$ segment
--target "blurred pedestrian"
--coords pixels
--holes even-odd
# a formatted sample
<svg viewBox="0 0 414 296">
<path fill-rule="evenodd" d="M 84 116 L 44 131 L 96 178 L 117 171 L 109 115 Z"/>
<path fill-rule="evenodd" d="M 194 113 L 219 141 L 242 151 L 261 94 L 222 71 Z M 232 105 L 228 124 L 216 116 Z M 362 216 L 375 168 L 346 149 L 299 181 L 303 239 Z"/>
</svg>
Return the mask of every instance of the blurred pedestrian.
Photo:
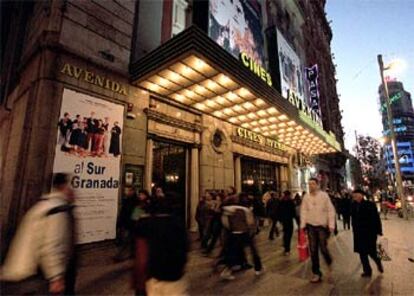
<svg viewBox="0 0 414 296">
<path fill-rule="evenodd" d="M 296 193 L 295 198 L 294 196 L 295 212 L 295 220 L 298 228 L 300 228 L 300 208 L 302 201 L 302 199 L 306 192 L 303 192 L 302 198 L 299 193 Z"/>
<path fill-rule="evenodd" d="M 206 196 L 201 196 L 196 210 L 195 220 L 197 221 L 199 236 L 199 240 L 202 241 L 203 239 L 206 227 L 207 217 L 207 212 L 208 210 L 206 200 Z"/>
<path fill-rule="evenodd" d="M 129 187 L 125 189 L 125 194 L 121 200 L 121 206 L 120 213 L 118 217 L 117 225 L 118 231 L 118 239 L 119 249 L 117 253 L 114 258 L 114 262 L 120 262 L 129 258 L 132 256 L 133 236 L 133 232 L 134 224 L 131 218 L 135 205 L 137 201 L 137 195 L 134 187 Z"/>
<path fill-rule="evenodd" d="M 187 295 L 186 284 L 183 279 L 187 257 L 188 246 L 186 229 L 180 218 L 172 214 L 171 208 L 162 206 L 162 204 L 158 204 L 151 208 L 151 212 L 147 215 L 138 220 L 136 230 L 134 272 L 133 282 L 136 295 L 146 295 L 150 296 L 167 295 Z"/>
<path fill-rule="evenodd" d="M 21 281 L 37 273 L 39 267 L 48 282 L 48 290 L 50 294 L 71 295 L 75 295 L 75 288 L 77 268 L 77 261 L 75 247 L 75 242 L 76 225 L 73 211 L 74 207 L 73 205 L 75 196 L 69 182 L 69 176 L 63 173 L 58 173 L 54 175 L 52 184 L 53 188 L 51 193 L 43 196 L 26 214 L 23 219 L 13 240 L 4 264 L 1 271 L 1 280 Z"/>
<path fill-rule="evenodd" d="M 202 249 L 206 249 L 210 240 L 212 236 L 213 221 L 214 213 L 215 201 L 214 203 L 215 193 L 207 191 L 206 190 L 205 199 L 205 206 L 203 215 L 204 220 L 203 222 L 205 226 L 201 243 Z"/>
<path fill-rule="evenodd" d="M 131 229 L 132 233 L 134 233 L 135 224 L 139 221 L 138 220 L 148 214 L 149 209 L 150 205 L 150 196 L 148 191 L 141 189 L 143 190 L 139 190 L 137 198 L 133 206 L 133 209 L 131 214 L 131 218 L 133 225 L 133 229 Z"/>
<path fill-rule="evenodd" d="M 341 204 L 343 219 L 343 226 L 344 230 L 348 229 L 349 231 L 350 229 L 351 209 L 352 204 L 352 200 L 350 194 L 347 192 L 345 192 L 343 197 L 342 200 L 342 206 Z"/>
<path fill-rule="evenodd" d="M 283 236 L 284 254 L 289 256 L 290 252 L 291 239 L 293 232 L 293 221 L 295 218 L 296 214 L 294 201 L 292 200 L 290 191 L 285 191 L 281 200 L 279 204 L 279 220 L 282 224 L 283 228 Z"/>
<path fill-rule="evenodd" d="M 255 224 L 252 210 L 247 207 L 246 205 L 248 198 L 246 194 L 240 194 L 240 196 L 245 201 L 240 204 L 238 196 L 234 196 L 228 199 L 225 206 L 223 206 L 223 213 L 222 217 L 223 225 L 228 231 L 227 245 L 225 249 L 225 259 L 226 267 L 221 274 L 221 278 L 228 280 L 232 280 L 235 278 L 232 274 L 232 268 L 241 264 L 245 257 L 244 250 L 245 246 L 249 246 L 251 250 L 254 262 L 256 275 L 260 275 L 263 271 L 260 257 L 259 256 L 253 240 L 253 236 L 255 229 Z"/>
<path fill-rule="evenodd" d="M 309 194 L 306 194 L 302 201 L 301 210 L 301 228 L 306 230 L 308 234 L 311 256 L 313 277 L 310 282 L 315 283 L 320 282 L 322 278 L 322 274 L 320 270 L 319 259 L 319 248 L 328 266 L 331 266 L 332 262 L 332 258 L 327 247 L 327 241 L 331 233 L 334 232 L 335 224 L 335 210 L 327 193 L 319 189 L 319 181 L 315 178 L 310 178 L 308 183 L 309 185 Z"/>
<path fill-rule="evenodd" d="M 222 212 L 222 201 L 225 197 L 221 194 L 217 195 L 214 195 L 208 207 L 209 213 L 208 215 L 211 215 L 211 219 L 209 216 L 209 225 L 208 229 L 209 229 L 208 235 L 205 239 L 205 249 L 204 254 L 209 255 L 214 248 L 217 241 L 220 237 L 222 230 L 221 214 Z"/>
<path fill-rule="evenodd" d="M 271 197 L 267 204 L 267 214 L 268 216 L 271 220 L 271 226 L 268 237 L 269 237 L 269 241 L 274 239 L 274 234 L 276 233 L 277 238 L 279 235 L 279 231 L 277 226 L 279 210 L 279 205 L 280 201 L 277 197 L 275 192 L 271 192 Z"/>
<path fill-rule="evenodd" d="M 353 191 L 353 198 L 355 202 L 352 208 L 352 224 L 354 239 L 354 251 L 359 254 L 363 269 L 362 277 L 372 277 L 372 270 L 368 260 L 368 256 L 372 258 L 376 264 L 379 272 L 383 273 L 384 272 L 381 260 L 378 256 L 377 251 L 377 235 L 382 236 L 382 227 L 380 218 L 374 203 L 370 201 L 364 200 L 365 192 L 359 189 Z"/>
</svg>

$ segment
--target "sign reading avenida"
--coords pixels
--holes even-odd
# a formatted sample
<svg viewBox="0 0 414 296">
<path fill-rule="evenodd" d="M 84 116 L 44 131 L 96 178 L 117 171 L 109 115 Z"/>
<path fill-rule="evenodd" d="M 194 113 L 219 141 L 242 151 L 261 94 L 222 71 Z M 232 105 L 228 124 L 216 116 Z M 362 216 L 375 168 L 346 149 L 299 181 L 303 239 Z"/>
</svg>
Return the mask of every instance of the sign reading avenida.
<svg viewBox="0 0 414 296">
<path fill-rule="evenodd" d="M 265 137 L 261 135 L 246 129 L 242 128 L 237 128 L 237 136 L 241 138 L 249 140 L 253 142 L 259 143 L 261 145 L 281 150 L 286 150 L 286 147 L 281 143 L 274 139 Z"/>
<path fill-rule="evenodd" d="M 95 73 L 67 63 L 65 63 L 62 68 L 60 72 L 69 76 L 75 78 L 79 80 L 84 80 L 84 81 L 118 93 L 127 96 L 128 94 L 128 88 L 123 84 L 112 80 L 104 76 L 101 76 Z"/>
</svg>

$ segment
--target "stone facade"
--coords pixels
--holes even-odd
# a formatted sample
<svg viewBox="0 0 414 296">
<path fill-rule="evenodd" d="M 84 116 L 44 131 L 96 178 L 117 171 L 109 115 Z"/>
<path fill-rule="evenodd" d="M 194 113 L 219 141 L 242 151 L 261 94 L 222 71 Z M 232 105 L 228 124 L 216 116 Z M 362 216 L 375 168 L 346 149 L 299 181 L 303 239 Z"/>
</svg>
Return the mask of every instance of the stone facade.
<svg viewBox="0 0 414 296">
<path fill-rule="evenodd" d="M 5 57 L 11 56 L 15 48 L 14 43 L 23 41 L 21 55 L 13 64 L 3 68 L 2 77 L 10 77 L 18 69 L 16 80 L 8 79 L 5 89 L 5 96 L 0 113 L 1 157 L 0 189 L 1 193 L 1 222 L 3 226 L 3 235 L 7 236 L 12 233 L 23 214 L 44 192 L 48 192 L 50 188 L 57 128 L 63 91 L 66 87 L 95 97 L 125 105 L 129 103 L 134 104 L 131 112 L 136 115 L 135 120 L 124 120 L 124 126 L 122 166 L 126 163 L 144 165 L 147 128 L 147 120 L 144 110 L 149 104 L 149 97 L 147 93 L 129 85 L 128 70 L 132 39 L 135 6 L 134 1 L 59 1 L 16 2 L 12 12 L 29 10 L 29 18 L 19 22 L 17 27 L 10 27 Z M 90 78 L 74 77 L 61 72 L 66 63 L 127 86 L 128 94 L 126 95 L 90 82 Z M 20 32 L 21 41 L 12 37 Z"/>
</svg>

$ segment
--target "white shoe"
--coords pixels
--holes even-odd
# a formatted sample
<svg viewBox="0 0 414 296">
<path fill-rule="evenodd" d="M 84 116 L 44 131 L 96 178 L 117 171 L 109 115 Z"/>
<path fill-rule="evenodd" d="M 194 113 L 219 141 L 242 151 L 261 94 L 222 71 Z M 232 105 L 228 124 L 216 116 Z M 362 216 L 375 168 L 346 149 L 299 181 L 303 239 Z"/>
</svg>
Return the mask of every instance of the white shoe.
<svg viewBox="0 0 414 296">
<path fill-rule="evenodd" d="M 221 273 L 220 276 L 222 279 L 229 280 L 234 280 L 235 278 L 232 274 L 232 273 L 231 269 L 230 269 L 226 267 Z"/>
<path fill-rule="evenodd" d="M 312 283 L 318 283 L 322 281 L 320 280 L 322 280 L 320 275 L 318 275 L 314 274 L 310 281 Z"/>
<path fill-rule="evenodd" d="M 255 271 L 255 275 L 258 276 L 262 275 L 264 272 L 264 267 L 262 267 L 262 269 L 257 271 L 256 269 Z"/>
<path fill-rule="evenodd" d="M 284 256 L 289 256 L 290 254 L 290 252 L 284 252 Z"/>
</svg>

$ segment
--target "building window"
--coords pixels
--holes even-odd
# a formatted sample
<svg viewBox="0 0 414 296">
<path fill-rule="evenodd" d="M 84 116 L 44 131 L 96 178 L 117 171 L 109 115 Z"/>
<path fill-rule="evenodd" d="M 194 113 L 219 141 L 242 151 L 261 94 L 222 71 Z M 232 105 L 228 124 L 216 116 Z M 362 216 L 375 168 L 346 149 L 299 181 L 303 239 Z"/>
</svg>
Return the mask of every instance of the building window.
<svg viewBox="0 0 414 296">
<path fill-rule="evenodd" d="M 244 157 L 241 159 L 242 185 L 242 191 L 257 197 L 262 195 L 266 192 L 270 190 L 276 191 L 278 182 L 276 172 L 277 165 L 271 162 L 264 161 L 252 158 Z"/>
<path fill-rule="evenodd" d="M 187 1 L 183 0 L 174 0 L 173 3 L 172 27 L 172 37 L 176 35 L 182 31 L 186 28 L 186 12 L 188 5 Z"/>
</svg>

